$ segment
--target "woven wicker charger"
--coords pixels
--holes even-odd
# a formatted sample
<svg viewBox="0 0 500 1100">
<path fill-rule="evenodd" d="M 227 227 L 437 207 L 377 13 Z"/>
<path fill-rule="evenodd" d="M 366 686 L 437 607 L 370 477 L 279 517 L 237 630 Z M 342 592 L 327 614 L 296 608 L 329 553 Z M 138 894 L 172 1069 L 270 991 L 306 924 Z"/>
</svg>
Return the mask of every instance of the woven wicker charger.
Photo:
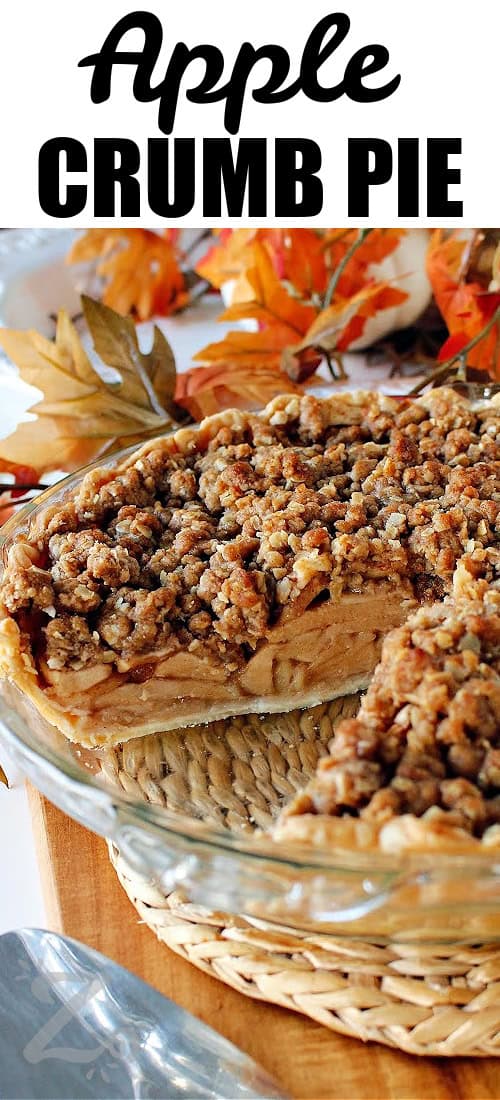
<svg viewBox="0 0 500 1100">
<path fill-rule="evenodd" d="M 324 928 L 302 932 L 192 905 L 179 891 L 168 894 L 132 869 L 112 844 L 109 855 L 124 889 L 141 917 L 163 943 L 201 969 L 249 996 L 296 1010 L 345 1035 L 372 1040 L 418 1055 L 485 1056 L 500 1054 L 500 944 L 481 942 L 488 924 L 478 924 L 478 946 L 413 942 L 408 938 L 370 936 L 370 919 L 356 923 L 357 939 L 326 934 Z M 350 697 L 306 711 L 264 718 L 248 716 L 182 731 L 182 741 L 176 732 L 132 741 L 102 755 L 101 766 L 107 778 L 137 798 L 183 813 L 189 803 L 202 819 L 237 831 L 268 827 L 288 797 L 302 787 L 327 747 L 339 718 L 357 711 L 358 697 Z M 498 919 L 494 911 L 488 925 L 493 938 Z M 407 903 L 414 906 L 418 928 L 418 892 Z"/>
</svg>

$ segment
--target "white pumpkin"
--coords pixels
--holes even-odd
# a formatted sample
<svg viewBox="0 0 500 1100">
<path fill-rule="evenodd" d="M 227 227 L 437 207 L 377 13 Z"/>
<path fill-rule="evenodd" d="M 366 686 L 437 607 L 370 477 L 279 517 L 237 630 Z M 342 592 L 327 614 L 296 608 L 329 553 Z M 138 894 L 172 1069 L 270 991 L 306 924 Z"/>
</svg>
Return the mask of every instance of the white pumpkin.
<svg viewBox="0 0 500 1100">
<path fill-rule="evenodd" d="M 408 298 L 399 305 L 379 312 L 373 317 L 368 319 L 362 336 L 350 346 L 349 350 L 358 350 L 368 347 L 392 331 L 412 325 L 429 303 L 432 295 L 432 290 L 426 271 L 426 254 L 430 232 L 426 229 L 409 229 L 402 237 L 396 249 L 380 263 L 369 265 L 368 270 L 369 277 L 377 281 L 389 281 L 408 293 Z M 245 278 L 240 276 L 223 284 L 221 291 L 223 300 L 226 305 L 247 300 L 252 296 L 252 287 Z M 241 326 L 248 331 L 257 331 L 258 325 L 252 320 L 241 321 Z"/>
</svg>

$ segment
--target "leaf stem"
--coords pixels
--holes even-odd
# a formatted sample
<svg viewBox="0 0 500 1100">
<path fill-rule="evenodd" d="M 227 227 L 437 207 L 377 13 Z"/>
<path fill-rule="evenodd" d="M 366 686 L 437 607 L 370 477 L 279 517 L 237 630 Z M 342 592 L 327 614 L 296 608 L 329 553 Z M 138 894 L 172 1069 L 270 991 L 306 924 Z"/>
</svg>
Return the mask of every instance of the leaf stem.
<svg viewBox="0 0 500 1100">
<path fill-rule="evenodd" d="M 46 484 L 38 483 L 36 484 L 22 484 L 6 485 L 3 490 L 0 484 L 0 513 L 12 508 L 17 508 L 27 502 L 29 498 L 25 496 L 16 494 L 24 494 L 33 491 L 40 492 L 50 487 Z M 1 495 L 9 493 L 8 499 L 1 501 Z M 17 496 L 12 496 L 13 492 Z"/>
<path fill-rule="evenodd" d="M 11 493 L 34 491 L 42 491 L 49 488 L 48 484 L 43 483 L 19 483 L 5 484 L 3 487 L 3 491 L 8 491 Z M 0 482 L 0 492 L 2 492 L 2 486 Z"/>
<path fill-rule="evenodd" d="M 323 308 L 324 309 L 330 305 L 339 281 L 347 265 L 357 250 L 363 243 L 371 231 L 370 229 L 360 229 L 358 236 L 353 242 L 332 275 L 328 284 L 325 294 Z"/>
<path fill-rule="evenodd" d="M 184 259 L 190 257 L 199 245 L 206 239 L 211 236 L 211 229 L 208 228 L 201 231 L 198 235 L 183 252 Z"/>
<path fill-rule="evenodd" d="M 203 296 L 210 288 L 210 283 L 202 277 L 197 275 L 194 269 L 189 269 L 185 274 L 185 283 L 190 295 L 188 301 L 176 311 L 176 315 L 182 313 L 199 298 Z"/>
<path fill-rule="evenodd" d="M 478 333 L 458 352 L 443 363 L 438 366 L 434 371 L 410 390 L 408 396 L 416 396 L 430 383 L 434 384 L 438 381 L 441 381 L 447 374 L 451 372 L 454 363 L 458 361 L 463 365 L 462 369 L 464 373 L 467 365 L 467 358 L 468 354 L 482 339 L 486 337 L 495 325 L 500 323 L 500 306 L 498 306 L 494 313 L 482 330 Z"/>
<path fill-rule="evenodd" d="M 345 379 L 348 377 L 344 367 L 341 354 L 335 351 L 329 351 L 319 347 L 316 350 L 322 355 L 324 356 L 328 370 L 333 380 L 337 381 Z M 334 361 L 337 367 L 338 373 L 335 370 L 333 365 Z"/>
</svg>

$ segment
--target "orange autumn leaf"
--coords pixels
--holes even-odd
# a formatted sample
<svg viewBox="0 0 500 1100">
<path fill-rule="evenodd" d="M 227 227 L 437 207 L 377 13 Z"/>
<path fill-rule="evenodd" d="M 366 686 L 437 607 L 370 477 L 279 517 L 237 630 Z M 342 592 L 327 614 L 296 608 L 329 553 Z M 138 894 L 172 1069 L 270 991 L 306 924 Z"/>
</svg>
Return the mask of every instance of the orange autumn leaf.
<svg viewBox="0 0 500 1100">
<path fill-rule="evenodd" d="M 279 325 L 266 331 L 249 332 L 236 330 L 229 332 L 223 340 L 210 344 L 194 355 L 194 360 L 204 364 L 228 362 L 233 363 L 238 362 L 248 368 L 253 364 L 258 367 L 260 363 L 269 366 L 278 366 L 281 352 L 287 344 L 287 329 Z"/>
<path fill-rule="evenodd" d="M 251 298 L 251 288 L 246 280 L 247 270 L 253 263 L 253 245 L 257 242 L 265 246 L 277 276 L 297 292 L 296 296 L 304 299 L 325 290 L 328 273 L 322 242 L 323 238 L 322 231 L 307 229 L 261 229 L 221 230 L 218 236 L 218 242 L 197 265 L 197 271 L 218 289 L 229 280 L 236 280 L 238 284 L 246 282 L 247 296 Z"/>
<path fill-rule="evenodd" d="M 304 332 L 314 319 L 315 311 L 313 306 L 304 304 L 289 292 L 276 274 L 272 261 L 264 244 L 256 242 L 252 250 L 252 265 L 246 274 L 254 294 L 252 301 L 245 303 L 237 303 L 228 307 L 219 319 L 224 321 L 250 319 L 257 321 L 264 329 L 279 326 L 287 329 L 288 335 Z"/>
<path fill-rule="evenodd" d="M 195 367 L 178 375 L 175 396 L 176 402 L 187 410 L 196 421 L 226 408 L 235 407 L 245 409 L 257 408 L 265 404 L 278 394 L 285 392 L 301 392 L 299 388 L 277 367 L 263 361 L 256 370 L 255 364 L 248 365 L 237 361 L 220 361 L 211 365 Z"/>
<path fill-rule="evenodd" d="M 124 315 L 134 312 L 141 321 L 156 315 L 168 315 L 181 309 L 188 303 L 189 295 L 180 263 L 181 257 L 177 243 L 178 231 L 170 230 L 161 235 L 153 231 L 141 229 L 107 229 L 89 229 L 75 242 L 68 256 L 68 263 L 97 261 L 97 273 L 104 279 L 103 303 Z"/>
<path fill-rule="evenodd" d="M 14 511 L 16 500 L 20 499 L 30 489 L 35 487 L 39 481 L 38 471 L 32 466 L 10 462 L 0 457 L 0 525 L 4 523 Z M 5 479 L 3 475 L 8 475 L 9 480 Z"/>
<path fill-rule="evenodd" d="M 406 292 L 399 288 L 386 283 L 382 283 L 369 288 L 365 288 L 367 292 L 359 305 L 359 309 L 345 327 L 336 345 L 337 351 L 345 351 L 363 334 L 367 320 L 377 313 L 386 309 L 390 309 L 402 304 L 408 296 Z"/>
<path fill-rule="evenodd" d="M 235 230 L 223 229 L 217 235 L 216 241 L 196 264 L 196 272 L 218 290 L 225 282 L 238 278 L 245 266 L 248 247 L 254 239 L 257 231 L 250 229 L 239 229 Z"/>
<path fill-rule="evenodd" d="M 358 234 L 357 229 L 309 229 L 303 228 L 278 230 L 246 229 L 215 231 L 216 241 L 196 266 L 197 272 L 219 290 L 226 282 L 236 281 L 232 299 L 238 301 L 251 299 L 252 295 L 247 276 L 247 269 L 252 263 L 252 247 L 255 241 L 265 245 L 277 275 L 294 294 L 303 301 L 323 296 L 332 273 L 342 261 Z M 367 268 L 371 265 L 380 263 L 397 248 L 406 231 L 402 229 L 373 229 L 348 263 L 339 286 L 339 293 L 348 298 L 368 280 Z"/>
<path fill-rule="evenodd" d="M 442 230 L 438 229 L 433 234 L 430 241 L 427 254 L 427 270 L 432 286 L 435 300 L 445 320 L 454 312 L 453 301 L 460 287 L 460 279 L 467 242 L 457 234 L 452 234 L 446 238 Z"/>
<path fill-rule="evenodd" d="M 258 242 L 265 246 L 277 275 L 281 278 L 289 280 L 286 258 L 292 254 L 296 257 L 296 250 L 291 247 L 291 234 L 298 231 L 257 228 L 259 229 L 215 230 L 216 242 L 198 262 L 195 268 L 196 272 L 216 289 L 220 289 L 226 285 L 231 283 L 231 299 L 233 303 L 251 301 L 254 296 L 253 289 L 248 277 L 248 270 L 254 263 L 253 245 Z M 308 236 L 314 235 L 308 230 L 301 231 Z M 302 268 L 299 256 L 299 268 Z"/>
<path fill-rule="evenodd" d="M 365 284 L 372 281 L 373 277 L 368 269 L 373 265 L 379 264 L 395 251 L 406 233 L 405 229 L 386 228 L 370 229 L 365 239 L 361 242 L 348 262 L 337 284 L 337 292 L 340 297 L 349 298 L 359 291 Z M 348 231 L 326 230 L 323 246 L 328 255 L 328 263 L 331 271 L 335 271 L 358 236 L 358 229 Z"/>
<path fill-rule="evenodd" d="M 294 347 L 287 348 L 284 354 L 283 363 L 292 378 L 302 381 L 310 375 L 312 366 L 311 352 L 323 352 L 327 355 L 333 352 L 343 352 L 362 335 L 367 320 L 381 310 L 394 307 L 406 299 L 406 293 L 386 283 L 365 286 L 349 299 L 340 299 L 319 312 L 301 342 Z"/>
<path fill-rule="evenodd" d="M 310 306 L 306 306 L 289 294 L 277 276 L 267 249 L 261 242 L 254 242 L 252 249 L 253 265 L 247 270 L 247 277 L 253 292 L 253 300 L 233 304 L 221 315 L 220 320 L 229 321 L 251 320 L 259 326 L 257 331 L 230 331 L 223 340 L 206 346 L 194 358 L 203 363 L 223 362 L 232 363 L 238 362 L 247 367 L 264 363 L 269 366 L 279 367 L 282 350 L 291 344 L 296 344 L 314 320 L 315 310 Z"/>
<path fill-rule="evenodd" d="M 437 304 L 451 334 L 441 349 L 438 357 L 441 362 L 459 356 L 461 351 L 484 330 L 500 306 L 500 294 L 497 290 L 487 291 L 476 281 L 467 282 L 465 276 L 465 264 L 468 242 L 455 233 L 445 236 L 442 230 L 436 230 L 430 242 L 427 260 L 427 269 Z M 496 323 L 467 354 L 467 365 L 485 371 L 495 378 L 500 378 L 500 334 Z"/>
<path fill-rule="evenodd" d="M 323 234 L 317 231 L 299 228 L 287 230 L 284 235 L 280 258 L 281 262 L 281 275 L 285 282 L 294 288 L 303 301 L 323 296 L 326 290 L 330 274 L 330 269 L 327 260 L 327 249 L 325 251 Z"/>
<path fill-rule="evenodd" d="M 227 231 L 210 258 L 216 263 L 215 277 L 223 281 L 227 275 L 239 273 L 238 288 L 243 290 L 221 316 L 220 321 L 252 322 L 252 331 L 230 331 L 225 338 L 204 348 L 195 358 L 204 363 L 216 364 L 223 370 L 231 364 L 258 372 L 264 367 L 281 368 L 295 381 L 303 381 L 315 371 L 324 356 L 344 351 L 363 333 L 367 320 L 378 312 L 402 304 L 408 293 L 385 282 L 376 283 L 369 276 L 369 264 L 383 260 L 397 246 L 404 230 L 374 230 L 363 236 L 358 245 L 359 231 L 317 231 L 301 229 L 281 231 Z M 342 264 L 332 303 L 323 308 L 323 301 L 333 273 L 329 265 L 333 250 Z M 340 288 L 355 284 L 356 288 L 346 295 Z M 372 248 L 367 247 L 373 232 L 374 239 Z"/>
<path fill-rule="evenodd" d="M 320 311 L 304 337 L 304 344 L 315 344 L 329 349 L 348 346 L 349 341 L 345 339 L 346 329 L 355 318 L 364 321 L 380 309 L 391 308 L 405 300 L 407 294 L 386 283 L 365 286 L 349 299 L 339 299 L 333 304 Z M 361 334 L 357 332 L 356 337 Z"/>
</svg>

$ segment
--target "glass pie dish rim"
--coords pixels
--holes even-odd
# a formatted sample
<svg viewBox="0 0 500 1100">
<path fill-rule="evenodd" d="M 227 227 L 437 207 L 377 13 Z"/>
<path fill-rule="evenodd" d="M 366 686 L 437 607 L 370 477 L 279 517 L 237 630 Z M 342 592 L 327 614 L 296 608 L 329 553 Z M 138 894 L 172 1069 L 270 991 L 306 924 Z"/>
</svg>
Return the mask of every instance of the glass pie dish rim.
<svg viewBox="0 0 500 1100">
<path fill-rule="evenodd" d="M 29 779 L 33 771 L 46 768 L 49 778 L 71 789 L 76 796 L 75 805 L 81 792 L 103 806 L 106 798 L 109 807 L 125 821 L 135 824 L 143 830 L 151 828 L 157 838 L 161 833 L 166 843 L 183 840 L 190 844 L 198 844 L 248 859 L 284 868 L 297 868 L 298 875 L 303 870 L 334 872 L 338 870 L 355 874 L 377 872 L 391 876 L 426 874 L 429 869 L 446 877 L 480 868 L 482 872 L 500 875 L 500 858 L 497 851 L 479 849 L 470 853 L 455 853 L 437 850 L 400 854 L 337 847 L 333 849 L 278 842 L 259 829 L 250 836 L 216 826 L 133 797 L 125 791 L 106 785 L 88 769 L 37 739 L 23 716 L 6 704 L 0 692 L 0 736 L 10 752 L 20 754 Z M 33 515 L 65 495 L 91 470 L 111 465 L 133 453 L 141 447 L 174 432 L 176 428 L 106 454 L 58 481 L 18 509 L 0 528 L 0 579 L 4 570 L 5 554 L 14 536 L 24 529 Z M 83 824 L 102 835 L 110 835 L 85 816 L 72 813 L 65 803 L 64 809 Z M 34 783 L 43 789 L 37 778 Z"/>
</svg>

